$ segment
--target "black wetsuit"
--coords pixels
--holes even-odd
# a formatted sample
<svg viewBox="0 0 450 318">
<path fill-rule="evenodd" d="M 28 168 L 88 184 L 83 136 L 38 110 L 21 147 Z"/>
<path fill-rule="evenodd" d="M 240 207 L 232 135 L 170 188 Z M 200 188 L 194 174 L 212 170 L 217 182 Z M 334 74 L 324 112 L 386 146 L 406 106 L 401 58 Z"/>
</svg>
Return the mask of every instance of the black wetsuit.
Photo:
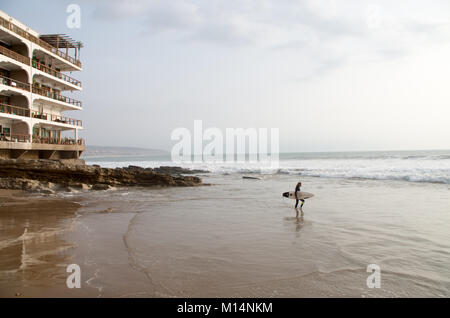
<svg viewBox="0 0 450 318">
<path fill-rule="evenodd" d="M 300 200 L 302 202 L 301 207 L 302 207 L 305 201 L 302 199 L 298 199 L 297 198 L 295 207 L 296 209 Z M 295 195 L 296 193 L 301 191 L 300 189 L 300 185 L 297 184 L 295 190 Z"/>
</svg>

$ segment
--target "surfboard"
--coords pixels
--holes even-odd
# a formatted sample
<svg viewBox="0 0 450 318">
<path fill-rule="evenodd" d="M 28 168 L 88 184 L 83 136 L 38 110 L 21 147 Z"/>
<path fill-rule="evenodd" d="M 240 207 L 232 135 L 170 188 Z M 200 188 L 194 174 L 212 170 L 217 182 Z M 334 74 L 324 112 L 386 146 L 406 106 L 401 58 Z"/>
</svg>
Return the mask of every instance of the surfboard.
<svg viewBox="0 0 450 318">
<path fill-rule="evenodd" d="M 297 192 L 297 195 L 298 199 L 306 199 L 310 198 L 314 196 L 314 194 L 306 192 L 300 191 L 301 192 Z M 282 196 L 291 199 L 292 199 L 296 200 L 294 191 L 291 192 L 286 192 L 282 194 Z"/>
</svg>

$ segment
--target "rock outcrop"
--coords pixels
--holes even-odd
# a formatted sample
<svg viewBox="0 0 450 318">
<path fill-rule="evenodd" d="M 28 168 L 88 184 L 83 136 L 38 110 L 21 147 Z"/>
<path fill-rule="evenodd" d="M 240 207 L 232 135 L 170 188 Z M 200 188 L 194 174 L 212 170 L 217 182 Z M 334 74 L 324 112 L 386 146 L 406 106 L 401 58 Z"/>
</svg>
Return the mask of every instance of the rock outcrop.
<svg viewBox="0 0 450 318">
<path fill-rule="evenodd" d="M 261 180 L 261 178 L 248 176 L 244 176 L 241 178 L 245 179 L 254 180 Z"/>
<path fill-rule="evenodd" d="M 152 169 L 156 172 L 173 175 L 190 174 L 200 174 L 209 173 L 209 171 L 205 170 L 188 169 L 180 167 L 168 166 L 161 166 L 157 168 Z"/>
<path fill-rule="evenodd" d="M 199 185 L 203 182 L 199 177 L 193 176 L 183 176 L 178 174 L 187 174 L 186 170 L 180 168 L 176 174 L 160 172 L 155 169 L 132 166 L 124 168 L 103 168 L 99 166 L 95 166 L 79 164 L 73 164 L 68 162 L 49 160 L 31 160 L 9 159 L 0 161 L 0 188 L 7 189 L 20 189 L 38 192 L 46 192 L 50 193 L 53 191 L 72 189 L 83 189 L 104 190 L 120 186 L 135 186 L 148 187 L 159 186 L 163 187 L 176 186 L 194 186 Z"/>
</svg>

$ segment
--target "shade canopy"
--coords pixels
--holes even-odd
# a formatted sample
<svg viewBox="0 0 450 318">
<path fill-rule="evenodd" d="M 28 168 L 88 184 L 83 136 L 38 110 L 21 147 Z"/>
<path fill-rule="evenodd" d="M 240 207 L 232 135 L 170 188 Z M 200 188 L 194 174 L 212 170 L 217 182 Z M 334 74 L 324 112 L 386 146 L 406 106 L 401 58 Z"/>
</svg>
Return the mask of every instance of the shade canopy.
<svg viewBox="0 0 450 318">
<path fill-rule="evenodd" d="M 68 35 L 64 34 L 47 34 L 43 35 L 40 35 L 40 39 L 44 41 L 57 48 L 72 48 L 79 49 L 83 47 L 83 43 L 79 41 L 76 41 L 69 37 Z"/>
</svg>

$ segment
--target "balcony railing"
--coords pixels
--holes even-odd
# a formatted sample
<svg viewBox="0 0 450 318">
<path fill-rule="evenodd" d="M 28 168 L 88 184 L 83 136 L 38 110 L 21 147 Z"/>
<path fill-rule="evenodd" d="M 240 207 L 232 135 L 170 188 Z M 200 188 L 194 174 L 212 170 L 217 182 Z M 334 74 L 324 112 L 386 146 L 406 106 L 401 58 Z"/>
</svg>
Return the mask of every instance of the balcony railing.
<svg viewBox="0 0 450 318">
<path fill-rule="evenodd" d="M 57 48 L 42 40 L 38 38 L 7 20 L 1 17 L 0 18 L 0 25 L 21 36 L 34 43 L 39 45 L 44 48 L 66 60 L 80 67 L 81 67 L 81 62 L 78 60 L 62 52 Z"/>
<path fill-rule="evenodd" d="M 0 136 L 0 141 L 17 142 L 29 142 L 30 140 L 30 135 L 12 134 L 14 135 L 3 133 L 1 133 Z"/>
<path fill-rule="evenodd" d="M 65 117 L 59 115 L 51 114 L 40 112 L 32 112 L 32 117 L 44 120 L 52 121 L 54 122 L 72 125 L 78 126 L 82 127 L 82 121 L 76 119 Z"/>
<path fill-rule="evenodd" d="M 0 103 L 0 113 L 3 113 L 15 115 L 19 116 L 30 117 L 30 110 L 28 109 L 23 108 L 6 104 L 2 103 Z"/>
<path fill-rule="evenodd" d="M 33 135 L 33 143 L 49 144 L 66 145 L 84 145 L 84 141 L 85 140 L 81 139 L 76 140 L 72 138 L 58 138 L 42 137 L 35 135 Z"/>
<path fill-rule="evenodd" d="M 8 57 L 27 65 L 30 65 L 30 58 L 29 58 L 18 53 L 8 49 L 2 46 L 0 46 L 0 54 L 1 54 Z"/>
<path fill-rule="evenodd" d="M 30 84 L 18 81 L 4 76 L 0 75 L 0 84 L 1 84 L 17 88 L 22 89 L 28 91 L 30 91 Z"/>
<path fill-rule="evenodd" d="M 71 77 L 56 70 L 36 61 L 32 61 L 32 65 L 33 67 L 51 75 L 70 83 L 77 86 L 81 87 L 81 82 Z"/>
<path fill-rule="evenodd" d="M 18 134 L 0 133 L 0 141 L 13 142 L 29 142 L 32 140 L 33 143 L 44 144 L 67 145 L 81 145 L 81 146 L 85 145 L 84 139 L 80 139 L 76 140 L 72 138 L 59 138 L 41 137 L 36 135 L 30 136 L 32 135 Z"/>
<path fill-rule="evenodd" d="M 63 102 L 71 104 L 75 106 L 82 107 L 82 102 L 65 96 L 63 96 L 57 93 L 49 91 L 49 90 L 33 86 L 32 91 L 32 92 L 49 98 Z"/>
</svg>

